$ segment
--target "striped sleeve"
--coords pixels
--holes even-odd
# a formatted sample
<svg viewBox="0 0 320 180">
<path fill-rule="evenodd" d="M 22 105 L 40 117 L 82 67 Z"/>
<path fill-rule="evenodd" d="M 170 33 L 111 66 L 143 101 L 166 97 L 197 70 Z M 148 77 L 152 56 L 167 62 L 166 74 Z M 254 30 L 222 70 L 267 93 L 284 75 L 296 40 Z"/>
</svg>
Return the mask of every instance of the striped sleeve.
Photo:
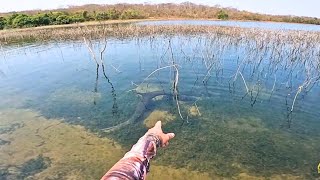
<svg viewBox="0 0 320 180">
<path fill-rule="evenodd" d="M 146 133 L 143 137 L 141 137 L 138 141 L 132 148 L 129 152 L 126 153 L 124 157 L 113 166 L 100 180 L 117 180 L 121 179 L 128 180 L 144 180 L 149 169 L 149 161 L 156 155 L 156 151 L 157 147 L 159 147 L 161 142 L 158 136 L 151 134 Z"/>
</svg>

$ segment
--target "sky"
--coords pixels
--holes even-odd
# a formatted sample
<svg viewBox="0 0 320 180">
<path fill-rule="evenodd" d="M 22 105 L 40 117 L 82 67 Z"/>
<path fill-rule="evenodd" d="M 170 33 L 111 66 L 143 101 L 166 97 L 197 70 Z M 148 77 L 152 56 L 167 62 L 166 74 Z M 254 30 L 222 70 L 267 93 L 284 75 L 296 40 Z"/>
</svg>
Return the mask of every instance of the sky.
<svg viewBox="0 0 320 180">
<path fill-rule="evenodd" d="M 320 9 L 319 11 L 320 4 L 320 0 L 189 0 L 191 2 L 198 4 L 204 4 L 213 6 L 216 5 L 220 5 L 223 7 L 231 7 L 236 8 L 240 10 L 246 10 L 251 12 L 255 12 L 268 14 L 281 15 L 290 15 L 303 16 L 316 17 L 320 18 Z M 0 12 L 5 12 L 26 10 L 43 9 L 53 9 L 57 8 L 66 7 L 69 5 L 98 4 L 104 4 L 127 3 L 180 3 L 188 0 L 137 0 L 132 1 L 128 0 L 0 0 Z"/>
</svg>

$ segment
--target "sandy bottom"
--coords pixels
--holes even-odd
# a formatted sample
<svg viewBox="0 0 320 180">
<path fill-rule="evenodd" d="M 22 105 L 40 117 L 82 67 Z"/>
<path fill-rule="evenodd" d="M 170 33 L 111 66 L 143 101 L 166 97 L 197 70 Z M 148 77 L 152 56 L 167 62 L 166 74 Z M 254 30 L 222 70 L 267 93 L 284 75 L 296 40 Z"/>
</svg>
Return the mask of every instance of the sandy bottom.
<svg viewBox="0 0 320 180">
<path fill-rule="evenodd" d="M 51 162 L 50 167 L 33 176 L 37 179 L 44 179 L 45 177 L 51 179 L 58 179 L 64 177 L 71 177 L 68 179 L 73 179 L 73 177 L 79 177 L 83 179 L 94 179 L 98 178 L 120 158 L 124 153 L 119 145 L 108 139 L 104 138 L 100 138 L 91 133 L 87 132 L 83 127 L 67 125 L 60 120 L 52 119 L 48 120 L 36 113 L 29 110 L 11 110 L 3 111 L 0 115 L 0 126 L 2 131 L 0 135 L 1 139 L 10 143 L 0 146 L 0 164 L 12 169 L 14 167 L 19 168 L 23 163 L 40 155 L 49 158 Z M 12 176 L 19 175 L 18 169 Z"/>
<path fill-rule="evenodd" d="M 9 109 L 4 111 L 0 112 L 0 139 L 7 143 L 0 145 L 0 162 L 2 171 L 7 170 L 7 178 L 15 179 L 21 176 L 21 168 L 29 159 L 35 159 L 40 155 L 50 159 L 50 165 L 39 172 L 26 177 L 28 179 L 98 179 L 103 176 L 106 171 L 114 165 L 125 153 L 117 143 L 107 138 L 101 138 L 94 134 L 89 132 L 81 126 L 77 126 L 66 124 L 61 120 L 53 119 L 46 119 L 37 113 L 30 110 L 25 110 Z M 183 169 L 177 169 L 161 166 L 152 165 L 152 169 L 147 179 L 210 179 L 209 174 L 190 171 Z"/>
</svg>

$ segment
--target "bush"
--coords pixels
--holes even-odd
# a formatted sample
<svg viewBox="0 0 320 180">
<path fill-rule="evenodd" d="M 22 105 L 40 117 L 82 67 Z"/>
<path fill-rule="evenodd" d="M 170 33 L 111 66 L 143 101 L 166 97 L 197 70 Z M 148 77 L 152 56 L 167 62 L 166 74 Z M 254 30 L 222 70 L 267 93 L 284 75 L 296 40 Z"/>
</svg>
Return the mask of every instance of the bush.
<svg viewBox="0 0 320 180">
<path fill-rule="evenodd" d="M 143 18 L 143 17 L 139 11 L 130 9 L 125 11 L 121 14 L 120 18 L 123 19 L 139 19 Z"/>
<path fill-rule="evenodd" d="M 76 14 L 70 17 L 70 23 L 75 23 L 84 22 L 85 20 L 82 15 L 78 14 Z"/>
<path fill-rule="evenodd" d="M 67 21 L 69 20 L 64 20 L 66 19 L 65 16 L 66 16 L 70 19 L 69 15 L 67 14 L 69 13 L 63 12 L 51 12 L 47 14 L 49 18 L 50 22 L 49 26 L 50 25 L 58 25 L 62 23 L 60 22 L 66 22 L 66 23 L 70 21 L 71 20 Z"/>
<path fill-rule="evenodd" d="M 31 19 L 33 26 L 38 26 L 49 25 L 51 21 L 51 20 L 48 14 L 38 14 L 33 16 L 32 15 Z"/>
<path fill-rule="evenodd" d="M 100 20 L 98 21 L 103 20 L 108 20 L 109 18 L 107 13 L 103 12 L 99 13 L 97 13 L 95 19 L 96 20 Z"/>
<path fill-rule="evenodd" d="M 18 14 L 12 21 L 12 27 L 16 28 L 19 27 L 17 28 L 28 27 L 32 27 L 34 26 L 32 22 L 32 20 L 28 15 L 22 14 Z"/>
<path fill-rule="evenodd" d="M 82 16 L 86 21 L 89 20 L 90 20 L 90 15 L 89 17 L 88 11 L 84 11 L 82 12 Z"/>
<path fill-rule="evenodd" d="M 56 22 L 55 20 L 56 24 L 60 25 L 65 24 L 70 24 L 71 23 L 71 19 L 66 15 L 60 15 L 56 18 Z"/>
<path fill-rule="evenodd" d="M 110 9 L 112 10 L 109 10 L 105 13 L 107 13 L 109 19 L 114 19 L 112 20 L 116 19 L 119 19 L 121 15 L 121 12 L 115 9 Z"/>
<path fill-rule="evenodd" d="M 110 9 L 112 10 L 106 10 L 108 11 L 104 12 L 95 13 L 95 20 L 110 20 L 119 19 L 121 15 L 121 12 L 114 9 Z"/>
<path fill-rule="evenodd" d="M 8 28 L 12 28 L 12 24 L 13 20 L 20 14 L 13 14 L 10 16 L 6 17 L 6 25 Z"/>
<path fill-rule="evenodd" d="M 225 20 L 229 18 L 229 16 L 225 11 L 221 10 L 217 13 L 217 18 L 220 19 Z"/>
<path fill-rule="evenodd" d="M 4 17 L 0 17 L 0 30 L 4 29 L 6 25 L 6 19 Z"/>
</svg>

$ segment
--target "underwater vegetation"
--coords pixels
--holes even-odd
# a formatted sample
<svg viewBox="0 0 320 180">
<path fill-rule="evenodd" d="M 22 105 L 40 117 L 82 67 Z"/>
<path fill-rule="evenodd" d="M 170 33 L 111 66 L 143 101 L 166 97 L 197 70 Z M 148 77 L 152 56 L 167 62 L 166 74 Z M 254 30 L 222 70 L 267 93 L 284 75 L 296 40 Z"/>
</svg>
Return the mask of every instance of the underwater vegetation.
<svg viewBox="0 0 320 180">
<path fill-rule="evenodd" d="M 19 175 L 21 179 L 26 178 L 26 177 L 34 175 L 42 171 L 50 166 L 50 159 L 48 158 L 46 158 L 41 155 L 40 154 L 37 158 L 33 159 L 30 160 L 22 164 L 20 171 L 21 171 L 21 174 Z"/>
<path fill-rule="evenodd" d="M 28 178 L 35 179 L 70 179 L 74 178 L 87 179 L 99 179 L 105 172 L 109 168 L 119 159 L 123 156 L 123 152 L 117 143 L 107 138 L 101 138 L 87 131 L 83 127 L 70 125 L 64 123 L 58 119 L 48 119 L 31 110 L 21 109 L 8 109 L 1 112 L 0 119 L 0 123 L 1 127 L 9 127 L 13 124 L 24 124 L 24 126 L 7 133 L 1 134 L 1 139 L 10 140 L 10 144 L 1 145 L 0 158 L 2 178 L 24 179 Z"/>
<path fill-rule="evenodd" d="M 0 179 L 94 179 L 98 179 L 102 177 L 107 170 L 113 166 L 113 164 L 123 156 L 125 152 L 119 144 L 112 140 L 105 138 L 101 138 L 94 134 L 89 132 L 82 127 L 78 126 L 69 125 L 57 119 L 47 119 L 35 112 L 23 109 L 9 109 L 1 111 L 0 120 L 0 125 L 8 127 L 15 123 L 26 124 L 18 129 L 1 135 L 1 138 L 8 139 L 12 139 L 12 143 L 1 146 L 0 159 L 1 163 L 0 172 Z M 153 179 L 163 179 L 163 177 L 178 179 L 211 179 L 208 174 L 181 168 L 183 169 L 170 168 L 153 164 L 149 177 Z M 24 146 L 18 145 L 24 141 Z"/>
</svg>

